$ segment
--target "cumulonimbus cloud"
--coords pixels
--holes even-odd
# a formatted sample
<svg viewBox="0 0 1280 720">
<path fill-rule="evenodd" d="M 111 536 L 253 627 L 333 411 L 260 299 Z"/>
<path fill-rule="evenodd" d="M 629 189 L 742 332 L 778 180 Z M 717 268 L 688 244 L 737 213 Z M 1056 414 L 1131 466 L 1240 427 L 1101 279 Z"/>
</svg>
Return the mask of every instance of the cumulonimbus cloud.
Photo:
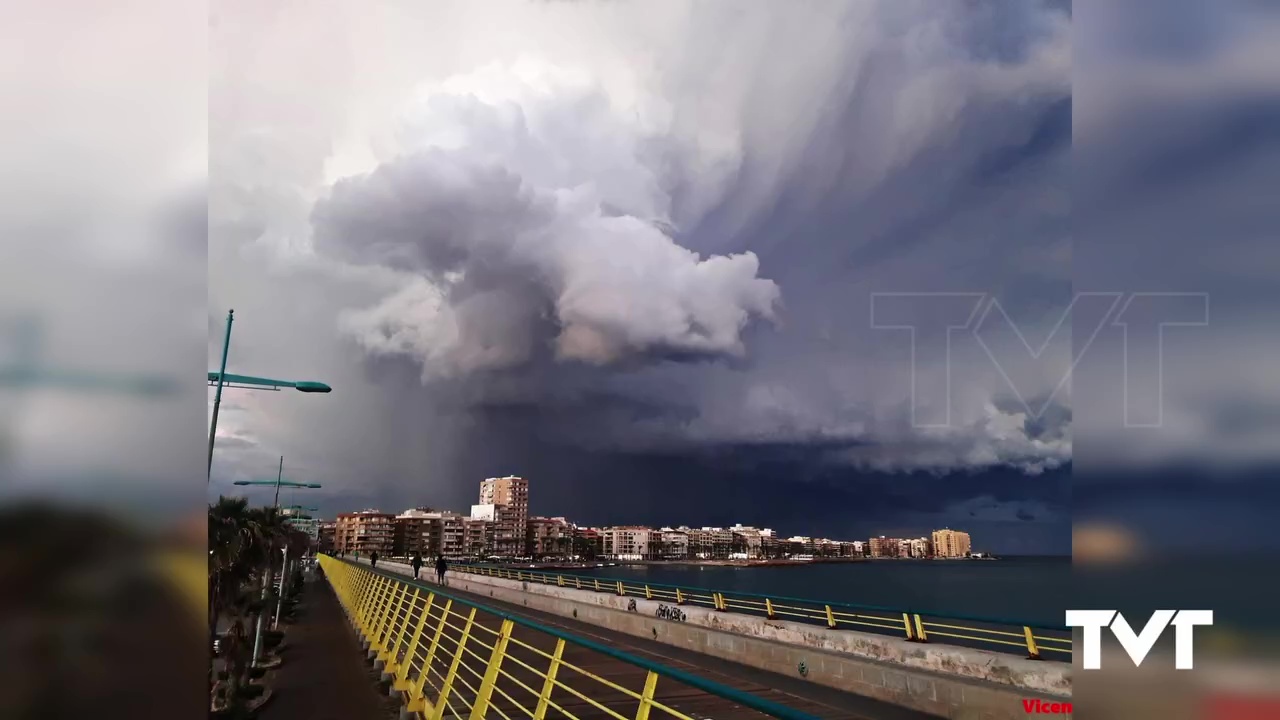
<svg viewBox="0 0 1280 720">
<path fill-rule="evenodd" d="M 274 84 L 316 97 L 267 93 L 253 105 L 273 121 L 233 114 L 237 152 L 224 152 L 223 196 L 269 230 L 262 237 L 377 283 L 321 293 L 329 358 L 347 360 L 394 399 L 368 417 L 418 413 L 457 434 L 449 448 L 519 448 L 528 437 L 553 437 L 600 455 L 744 443 L 812 444 L 824 459 L 828 442 L 868 449 L 832 460 L 873 470 L 1015 467 L 1034 473 L 1070 458 L 1069 417 L 1052 436 L 1030 431 L 1026 417 L 985 409 L 1005 381 L 958 372 L 953 429 L 945 434 L 921 432 L 900 411 L 913 386 L 902 371 L 911 356 L 886 352 L 885 332 L 867 327 L 865 301 L 872 290 L 1027 288 L 1037 301 L 1061 288 L 1046 260 L 1064 235 L 1054 195 L 1063 145 L 1052 119 L 1070 116 L 1070 20 L 1054 3 L 1004 4 L 999 12 L 900 0 L 896 2 L 761 6 L 745 13 L 734 3 L 516 5 L 498 26 L 464 3 L 397 12 L 395 22 L 361 17 L 331 32 L 366 50 L 345 62 L 319 40 L 306 57 L 326 62 L 324 72 L 282 54 Z M 438 52 L 448 35 L 466 35 L 456 51 Z M 738 357 L 745 363 L 669 362 Z M 396 35 L 388 25 L 415 27 L 413 37 Z M 342 82 L 293 82 L 324 74 Z M 270 146 L 251 142 L 265 125 Z M 508 426 L 524 418 L 536 432 Z M 342 337 L 330 339 L 336 314 Z"/>
<path fill-rule="evenodd" d="M 604 364 L 649 357 L 743 355 L 742 330 L 754 319 L 773 320 L 781 292 L 774 282 L 760 276 L 759 259 L 751 252 L 703 257 L 677 243 L 668 211 L 672 203 L 659 178 L 663 154 L 643 121 L 630 125 L 618 119 L 607 95 L 570 81 L 533 89 L 520 84 L 528 69 L 518 64 L 504 76 L 487 67 L 476 81 L 500 89 L 509 80 L 509 99 L 457 95 L 451 88 L 470 86 L 458 80 L 418 103 L 405 131 L 416 146 L 365 174 L 340 180 L 313 211 L 316 248 L 350 261 L 395 267 L 405 275 L 404 287 L 376 306 L 347 313 L 342 325 L 368 352 L 406 355 L 421 363 L 426 377 L 505 368 L 531 361 L 545 348 L 560 360 Z M 551 73 L 551 77 L 577 78 L 570 72 Z"/>
</svg>

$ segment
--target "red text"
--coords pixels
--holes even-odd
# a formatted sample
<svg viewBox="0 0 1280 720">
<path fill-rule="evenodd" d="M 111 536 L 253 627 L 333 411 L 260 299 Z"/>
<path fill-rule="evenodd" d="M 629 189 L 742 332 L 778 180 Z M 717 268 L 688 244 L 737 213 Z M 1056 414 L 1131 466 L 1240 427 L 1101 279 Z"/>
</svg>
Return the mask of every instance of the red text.
<svg viewBox="0 0 1280 720">
<path fill-rule="evenodd" d="M 1064 703 L 1058 702 L 1045 702 L 1039 699 L 1024 699 L 1022 702 L 1026 713 L 1031 714 L 1072 714 L 1072 705 L 1069 701 Z"/>
</svg>

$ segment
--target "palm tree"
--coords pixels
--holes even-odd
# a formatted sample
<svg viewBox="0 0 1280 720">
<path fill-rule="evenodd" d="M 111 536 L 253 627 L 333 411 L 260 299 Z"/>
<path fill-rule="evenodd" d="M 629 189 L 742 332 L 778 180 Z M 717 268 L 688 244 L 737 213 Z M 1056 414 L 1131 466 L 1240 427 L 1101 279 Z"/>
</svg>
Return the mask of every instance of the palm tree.
<svg viewBox="0 0 1280 720">
<path fill-rule="evenodd" d="M 218 618 L 228 611 L 244 585 L 249 580 L 252 569 L 246 559 L 252 552 L 251 548 L 260 543 L 259 529 L 250 516 L 245 498 L 220 497 L 217 503 L 210 506 L 208 521 L 209 555 L 209 616 L 210 635 L 214 635 Z"/>
<path fill-rule="evenodd" d="M 217 503 L 209 507 L 209 626 L 211 639 L 216 632 L 218 620 L 226 618 L 231 625 L 219 648 L 228 665 L 227 680 L 228 700 L 234 704 L 240 700 L 239 690 L 248 680 L 253 640 L 245 627 L 250 619 L 265 612 L 264 592 L 272 575 L 275 547 L 298 542 L 292 536 L 297 534 L 275 508 L 249 508 L 245 499 L 220 497 Z"/>
<path fill-rule="evenodd" d="M 230 704 L 238 701 L 241 683 L 247 673 L 245 651 L 247 644 L 243 620 L 246 614 L 250 595 L 245 588 L 252 586 L 257 568 L 254 560 L 263 541 L 261 532 L 244 499 L 220 497 L 217 503 L 209 507 L 209 627 L 211 640 L 216 632 L 218 620 L 225 618 L 231 623 L 220 643 L 220 654 L 227 662 L 226 701 Z"/>
</svg>

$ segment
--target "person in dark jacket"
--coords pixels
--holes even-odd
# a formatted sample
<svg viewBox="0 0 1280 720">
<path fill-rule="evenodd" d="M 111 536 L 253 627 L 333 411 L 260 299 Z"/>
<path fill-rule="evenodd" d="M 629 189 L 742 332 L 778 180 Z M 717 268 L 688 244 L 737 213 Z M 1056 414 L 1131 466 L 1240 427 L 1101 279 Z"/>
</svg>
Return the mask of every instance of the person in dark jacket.
<svg viewBox="0 0 1280 720">
<path fill-rule="evenodd" d="M 447 569 L 447 564 L 442 554 L 437 558 L 436 565 L 437 580 L 439 584 L 445 584 L 445 576 Z"/>
<path fill-rule="evenodd" d="M 420 553 L 415 552 L 411 563 L 415 580 L 419 578 L 419 572 L 422 565 L 422 559 Z"/>
<path fill-rule="evenodd" d="M 371 567 L 375 567 L 378 559 L 378 554 L 376 551 L 372 551 L 370 557 L 370 563 Z"/>
</svg>

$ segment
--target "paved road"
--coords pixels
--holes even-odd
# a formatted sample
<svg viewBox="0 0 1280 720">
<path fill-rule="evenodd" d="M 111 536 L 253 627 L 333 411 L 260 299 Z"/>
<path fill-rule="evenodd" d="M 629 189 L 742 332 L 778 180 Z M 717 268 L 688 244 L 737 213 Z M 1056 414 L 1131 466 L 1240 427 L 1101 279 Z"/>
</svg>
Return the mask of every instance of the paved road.
<svg viewBox="0 0 1280 720">
<path fill-rule="evenodd" d="M 302 599 L 297 622 L 288 628 L 285 641 L 287 645 L 281 652 L 284 662 L 276 672 L 273 696 L 258 715 L 263 720 L 389 720 L 397 717 L 399 702 L 378 693 L 373 670 L 363 660 L 364 654 L 329 584 L 321 579 L 308 583 Z"/>
<path fill-rule="evenodd" d="M 597 626 L 503 602 L 483 595 L 463 592 L 451 587 L 447 591 L 461 598 L 602 644 L 732 687 L 812 715 L 829 720 L 922 720 L 933 716 L 815 684 L 796 677 L 788 677 L 602 628 Z M 658 682 L 658 700 L 692 717 L 730 720 L 767 717 L 668 678 Z M 582 648 L 570 648 L 565 654 L 565 660 L 621 685 L 638 690 L 644 683 L 645 670 Z M 600 685 L 566 672 L 559 678 L 628 718 L 635 713 L 635 701 L 620 693 L 600 695 Z M 582 718 L 609 716 L 564 690 L 552 697 L 564 708 Z M 555 647 L 555 637 L 520 626 L 514 636 L 547 653 Z M 503 665 L 528 686 L 541 686 L 541 678 L 508 663 Z M 532 651 L 517 649 L 516 656 L 533 667 L 545 667 L 548 661 Z M 503 697 L 494 701 L 510 718 L 525 716 Z M 475 620 L 495 630 L 500 624 L 500 617 L 480 612 Z M 401 566 L 380 564 L 377 570 L 398 576 Z M 437 588 L 433 580 L 415 583 L 426 589 Z M 475 669 L 483 673 L 482 663 L 474 662 Z M 469 694 L 460 687 L 464 703 Z"/>
</svg>

